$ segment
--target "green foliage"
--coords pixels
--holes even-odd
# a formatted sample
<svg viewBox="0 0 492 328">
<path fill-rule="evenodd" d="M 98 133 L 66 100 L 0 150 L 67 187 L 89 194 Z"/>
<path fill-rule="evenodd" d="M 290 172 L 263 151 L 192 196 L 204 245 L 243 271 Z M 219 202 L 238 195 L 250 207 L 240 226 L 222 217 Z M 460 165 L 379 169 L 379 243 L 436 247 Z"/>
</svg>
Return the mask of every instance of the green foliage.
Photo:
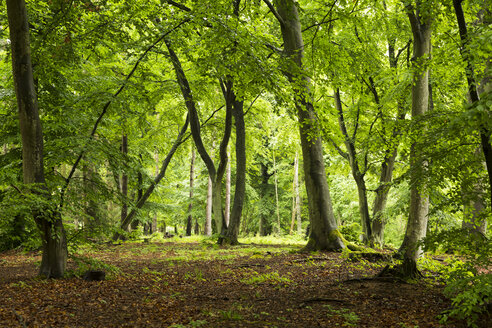
<svg viewBox="0 0 492 328">
<path fill-rule="evenodd" d="M 112 276 L 119 274 L 121 272 L 119 268 L 113 265 L 104 263 L 103 261 L 93 258 L 85 256 L 81 256 L 76 254 L 71 254 L 70 259 L 75 263 L 75 269 L 66 272 L 67 276 L 71 276 L 82 277 L 86 271 L 91 270 L 102 270 L 111 275 Z"/>
<path fill-rule="evenodd" d="M 348 241 L 354 243 L 359 243 L 360 241 L 360 236 L 362 232 L 362 229 L 359 223 L 355 222 L 352 222 L 354 223 L 339 226 L 338 228 L 343 237 Z"/>
<path fill-rule="evenodd" d="M 456 318 L 466 320 L 468 325 L 476 327 L 476 322 L 480 314 L 487 312 L 492 300 L 492 274 L 482 271 L 482 268 L 487 268 L 491 266 L 492 250 L 492 245 L 488 239 L 480 234 L 474 233 L 461 229 L 453 229 L 455 230 L 444 231 L 428 236 L 425 240 L 424 245 L 427 250 L 451 250 L 461 256 L 463 260 L 457 258 L 453 258 L 445 265 L 440 268 L 441 273 L 446 282 L 446 286 L 444 290 L 445 295 L 451 298 L 453 307 L 442 314 L 441 318 L 442 322 L 446 322 L 450 318 Z"/>
</svg>

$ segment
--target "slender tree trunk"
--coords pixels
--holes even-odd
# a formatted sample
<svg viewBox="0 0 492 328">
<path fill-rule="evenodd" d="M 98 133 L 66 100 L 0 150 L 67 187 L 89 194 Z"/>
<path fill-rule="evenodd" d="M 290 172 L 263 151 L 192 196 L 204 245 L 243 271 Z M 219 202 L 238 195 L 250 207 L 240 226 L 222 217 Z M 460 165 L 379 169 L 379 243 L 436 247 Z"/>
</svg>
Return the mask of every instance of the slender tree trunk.
<svg viewBox="0 0 492 328">
<path fill-rule="evenodd" d="M 394 126 L 392 132 L 392 142 L 390 142 L 385 151 L 385 156 L 381 165 L 379 181 L 373 205 L 372 222 L 372 237 L 371 244 L 379 245 L 380 247 L 384 247 L 384 230 L 386 221 L 385 214 L 385 210 L 389 193 L 391 187 L 390 184 L 393 178 L 393 174 L 394 166 L 397 154 L 398 146 L 400 142 L 400 135 L 399 126 Z M 390 68 L 396 72 L 398 68 L 398 58 L 395 53 L 395 39 L 388 39 L 388 56 Z M 403 121 L 405 117 L 405 104 L 403 99 L 399 98 L 397 101 L 397 112 L 396 121 Z M 375 100 L 378 106 L 380 106 L 379 96 L 376 91 L 375 87 L 373 87 L 374 90 Z"/>
<path fill-rule="evenodd" d="M 174 143 L 163 162 L 157 175 L 154 179 L 152 183 L 145 191 L 140 199 L 135 206 L 121 223 L 120 228 L 121 230 L 126 231 L 138 212 L 145 204 L 148 199 L 153 192 L 155 188 L 160 182 L 165 175 L 168 166 L 172 158 L 178 147 L 182 144 L 184 135 L 188 127 L 189 123 L 189 115 L 188 115 L 185 122 L 180 130 L 176 139 Z M 115 240 L 121 239 L 124 237 L 117 233 L 116 233 L 113 238 Z M 153 232 L 157 227 L 156 216 L 153 223 Z"/>
<path fill-rule="evenodd" d="M 296 204 L 297 202 L 298 190 L 298 157 L 297 153 L 296 153 L 294 161 L 294 165 L 293 182 L 292 187 L 293 185 L 292 206 L 291 224 L 290 228 L 289 233 L 291 236 L 293 233 L 294 228 L 296 219 L 297 208 Z"/>
<path fill-rule="evenodd" d="M 475 78 L 474 70 L 471 61 L 469 51 L 467 48 L 469 42 L 466 22 L 461 4 L 462 0 L 453 0 L 453 4 L 459 28 L 460 37 L 462 42 L 462 46 L 461 53 L 463 58 L 466 63 L 466 72 L 469 94 L 472 103 L 478 103 L 480 99 Z M 480 135 L 481 144 L 489 179 L 489 188 L 491 199 L 490 207 L 492 211 L 492 145 L 490 140 L 491 134 L 487 127 L 481 124 Z"/>
<path fill-rule="evenodd" d="M 340 96 L 339 88 L 336 88 L 335 95 L 334 93 L 335 104 L 338 114 L 339 127 L 344 137 L 344 142 L 347 150 L 347 154 L 353 177 L 356 183 L 358 192 L 359 210 L 361 220 L 361 224 L 363 232 L 363 242 L 367 244 L 372 238 L 371 219 L 370 217 L 367 196 L 367 190 L 364 176 L 365 174 L 360 170 L 355 147 L 355 141 L 350 137 L 346 128 Z"/>
<path fill-rule="evenodd" d="M 227 164 L 225 182 L 225 198 L 224 219 L 227 227 L 228 225 L 229 227 L 230 215 L 230 210 L 231 190 L 231 161 L 229 160 Z M 228 158 L 230 158 L 230 154 L 228 152 Z"/>
<path fill-rule="evenodd" d="M 419 183 L 425 173 L 428 163 L 418 152 L 417 146 L 422 146 L 414 143 L 411 148 L 410 155 L 411 177 L 411 189 L 409 215 L 405 236 L 400 251 L 404 254 L 403 273 L 406 276 L 413 277 L 418 275 L 416 264 L 417 259 L 421 256 L 422 252 L 418 242 L 426 236 L 428 218 L 429 202 L 429 197 L 426 193 L 425 186 Z M 407 5 L 407 12 L 410 22 L 414 39 L 413 46 L 413 63 L 412 108 L 412 119 L 415 121 L 427 112 L 429 105 L 429 71 L 427 66 L 431 53 L 431 22 L 429 17 L 425 22 L 420 15 L 420 2 L 417 2 L 418 7 L 414 9 L 412 5 Z"/>
<path fill-rule="evenodd" d="M 194 173 L 195 157 L 195 153 L 193 145 L 192 145 L 190 169 L 190 185 L 189 200 L 188 213 L 186 229 L 186 235 L 191 237 L 193 220 L 192 215 L 192 211 L 193 203 L 192 205 L 193 193 Z"/>
<path fill-rule="evenodd" d="M 32 69 L 28 22 L 26 5 L 24 0 L 7 0 L 7 12 L 10 34 L 12 66 L 14 83 L 17 101 L 22 148 L 23 180 L 24 184 L 31 188 L 28 192 L 37 194 L 44 199 L 40 207 L 32 210 L 37 226 L 41 233 L 43 252 L 39 274 L 46 277 L 59 278 L 64 276 L 68 253 L 65 232 L 61 215 L 55 211 L 48 211 L 49 193 L 44 179 L 43 148 L 43 136 Z"/>
<path fill-rule="evenodd" d="M 274 8 L 269 1 L 264 0 L 280 23 L 284 46 L 284 52 L 291 60 L 286 73 L 294 89 L 295 101 L 298 117 L 303 158 L 305 182 L 308 199 L 311 232 L 305 250 L 337 250 L 346 247 L 337 229 L 336 221 L 333 212 L 330 194 L 327 182 L 323 154 L 323 149 L 319 129 L 319 124 L 314 109 L 310 87 L 310 82 L 306 74 L 303 74 L 302 60 L 304 47 L 299 16 L 296 4 L 293 0 L 276 0 Z"/>
<path fill-rule="evenodd" d="M 232 106 L 226 105 L 226 116 L 225 121 L 224 134 L 219 147 L 219 164 L 217 169 L 205 148 L 201 136 L 198 113 L 191 89 L 180 62 L 169 41 L 165 40 L 177 78 L 190 118 L 190 127 L 193 139 L 198 152 L 205 164 L 212 180 L 212 212 L 218 233 L 222 235 L 225 233 L 226 226 L 224 223 L 224 215 L 222 209 L 222 199 L 221 195 L 222 187 L 222 182 L 225 172 L 228 159 L 227 156 L 227 148 L 231 133 L 232 117 Z M 221 82 L 221 86 L 223 90 L 228 87 Z"/>
<path fill-rule="evenodd" d="M 90 195 L 96 187 L 94 184 L 94 181 L 96 177 L 96 173 L 92 164 L 85 164 L 82 169 L 84 190 L 85 198 L 86 200 L 85 213 L 87 216 L 87 224 L 90 230 L 94 230 L 98 226 L 100 225 L 99 209 L 98 205 L 94 199 L 94 197 Z"/>
<path fill-rule="evenodd" d="M 266 200 L 268 193 L 268 185 L 269 187 L 268 181 L 272 174 L 269 174 L 267 165 L 262 161 L 260 164 L 261 181 L 260 194 L 260 201 L 261 199 L 260 206 L 262 207 L 266 206 Z M 267 217 L 269 217 L 264 211 L 260 211 L 259 218 L 259 232 L 258 230 L 260 236 L 267 236 Z"/>
<path fill-rule="evenodd" d="M 212 225 L 211 227 L 212 221 L 212 180 L 210 176 L 208 178 L 207 192 L 206 213 L 205 224 L 204 229 L 204 233 L 207 237 L 212 235 Z"/>
<path fill-rule="evenodd" d="M 120 181 L 121 187 L 122 204 L 121 211 L 121 222 L 125 222 L 124 221 L 127 216 L 128 212 L 128 176 L 125 170 L 122 174 L 121 179 L 121 183 Z M 121 152 L 125 158 L 128 154 L 128 142 L 127 135 L 123 133 L 121 144 Z M 130 224 L 127 228 L 127 231 L 131 230 L 130 229 L 129 230 Z M 126 167 L 126 163 L 124 166 Z"/>
<path fill-rule="evenodd" d="M 297 220 L 297 234 L 301 234 L 302 232 L 301 212 L 300 201 L 299 182 L 298 165 L 299 167 L 298 160 L 298 153 L 296 152 L 294 163 L 293 189 L 292 206 L 291 226 L 289 234 L 293 234 L 295 225 Z"/>
<path fill-rule="evenodd" d="M 276 207 L 276 217 L 277 219 L 275 231 L 277 235 L 281 235 L 281 227 L 280 218 L 279 207 L 278 186 L 277 172 L 276 163 L 275 151 L 273 151 L 273 160 L 274 180 L 275 201 Z"/>
</svg>

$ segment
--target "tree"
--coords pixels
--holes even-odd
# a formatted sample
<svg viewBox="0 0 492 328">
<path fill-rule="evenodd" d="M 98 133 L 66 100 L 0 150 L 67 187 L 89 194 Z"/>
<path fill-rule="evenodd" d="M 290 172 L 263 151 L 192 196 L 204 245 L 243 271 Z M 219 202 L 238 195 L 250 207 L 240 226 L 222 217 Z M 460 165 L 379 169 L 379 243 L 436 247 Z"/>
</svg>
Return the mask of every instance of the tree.
<svg viewBox="0 0 492 328">
<path fill-rule="evenodd" d="M 222 185 L 222 180 L 225 172 L 227 161 L 227 146 L 231 135 L 232 108 L 231 103 L 226 104 L 226 114 L 224 130 L 224 135 L 220 144 L 219 149 L 220 158 L 218 167 L 216 168 L 212 159 L 206 150 L 201 137 L 198 113 L 190 85 L 182 68 L 181 63 L 170 42 L 166 40 L 165 42 L 176 74 L 178 83 L 180 87 L 190 118 L 190 127 L 193 139 L 198 152 L 206 166 L 212 181 L 212 210 L 217 232 L 222 235 L 224 234 L 226 227 L 222 210 L 222 201 L 221 197 Z M 224 85 L 221 89 L 225 90 Z"/>
<path fill-rule="evenodd" d="M 408 3 L 406 6 L 406 10 L 410 23 L 413 35 L 413 56 L 412 61 L 413 75 L 412 98 L 412 118 L 415 123 L 428 111 L 429 105 L 429 63 L 431 52 L 432 15 L 429 6 L 432 1 L 417 1 L 415 5 Z M 404 259 L 402 271 L 405 276 L 414 277 L 418 275 L 416 264 L 417 259 L 421 256 L 422 252 L 419 242 L 426 236 L 429 206 L 429 197 L 425 188 L 419 180 L 423 178 L 424 173 L 428 165 L 428 161 L 418 153 L 416 141 L 411 147 L 410 161 L 411 179 L 411 195 L 408 221 L 404 239 L 400 249 L 403 254 Z"/>
<path fill-rule="evenodd" d="M 26 193 L 37 196 L 41 206 L 33 206 L 32 214 L 41 233 L 43 251 L 41 265 L 39 273 L 48 278 L 59 278 L 64 276 L 68 253 L 65 232 L 62 219 L 59 213 L 49 208 L 49 194 L 44 176 L 43 147 L 43 133 L 40 119 L 31 61 L 31 53 L 29 41 L 29 26 L 26 6 L 24 0 L 8 0 L 7 5 L 7 11 L 9 24 L 12 55 L 12 67 L 19 114 L 19 121 L 22 143 L 23 181 L 27 188 Z"/>
<path fill-rule="evenodd" d="M 292 0 L 281 0 L 275 1 L 275 8 L 268 0 L 264 1 L 276 18 L 280 25 L 284 45 L 283 54 L 288 60 L 286 74 L 292 85 L 299 124 L 301 142 L 303 158 L 305 182 L 308 199 L 309 213 L 311 229 L 308 243 L 304 249 L 309 250 L 333 250 L 345 248 L 344 243 L 337 229 L 337 225 L 333 213 L 329 189 L 326 178 L 322 144 L 318 121 L 314 109 L 309 79 L 303 71 L 302 63 L 304 46 L 299 16 L 296 3 Z"/>
</svg>

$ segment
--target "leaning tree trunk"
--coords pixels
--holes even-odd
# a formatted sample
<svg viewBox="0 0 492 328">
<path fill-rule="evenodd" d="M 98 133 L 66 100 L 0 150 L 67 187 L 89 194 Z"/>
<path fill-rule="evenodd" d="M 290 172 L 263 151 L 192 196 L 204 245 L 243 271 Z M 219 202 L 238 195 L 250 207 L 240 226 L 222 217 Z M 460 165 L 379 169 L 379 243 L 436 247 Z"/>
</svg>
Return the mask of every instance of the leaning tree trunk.
<svg viewBox="0 0 492 328">
<path fill-rule="evenodd" d="M 422 179 L 427 167 L 428 163 L 418 152 L 418 148 L 423 146 L 416 141 L 411 147 L 410 155 L 411 187 L 409 217 L 404 239 L 400 249 L 404 256 L 404 260 L 402 269 L 404 275 L 408 277 L 414 277 L 418 275 L 416 264 L 417 259 L 421 256 L 422 252 L 419 242 L 426 236 L 428 218 L 429 202 L 429 197 L 426 193 L 424 186 L 418 182 Z M 427 112 L 429 105 L 429 76 L 428 63 L 431 53 L 431 22 L 428 14 L 425 22 L 420 15 L 420 1 L 415 10 L 412 5 L 407 6 L 407 12 L 411 26 L 413 35 L 413 59 L 412 112 L 412 119 L 415 121 Z"/>
<path fill-rule="evenodd" d="M 470 99 L 472 103 L 478 103 L 480 99 L 474 74 L 474 70 L 471 61 L 471 57 L 467 48 L 469 42 L 466 22 L 461 4 L 462 0 L 453 0 L 453 4 L 459 28 L 459 31 L 462 44 L 461 54 L 466 64 L 466 73 Z M 480 126 L 480 136 L 482 148 L 489 179 L 489 188 L 491 200 L 490 205 L 492 211 L 492 145 L 490 140 L 491 132 L 483 123 Z"/>
<path fill-rule="evenodd" d="M 232 107 L 226 105 L 226 112 L 224 134 L 219 147 L 219 166 L 216 168 L 212 159 L 205 148 L 201 137 L 199 117 L 196 105 L 190 85 L 177 55 L 174 51 L 170 42 L 166 39 L 165 41 L 176 75 L 179 86 L 187 107 L 190 119 L 190 128 L 195 145 L 199 154 L 206 166 L 210 177 L 212 181 L 212 212 L 218 234 L 224 234 L 226 226 L 224 223 L 224 217 L 222 209 L 222 199 L 221 195 L 222 189 L 222 181 L 226 170 L 227 160 L 227 148 L 231 133 L 232 113 Z M 221 80 L 221 87 L 225 89 Z"/>
<path fill-rule="evenodd" d="M 149 187 L 145 191 L 140 198 L 135 206 L 125 218 L 121 223 L 120 228 L 123 231 L 127 231 L 129 226 L 135 218 L 139 210 L 144 206 L 156 187 L 164 177 L 166 173 L 169 164 L 173 156 L 177 149 L 183 142 L 183 138 L 189 124 L 189 115 L 187 115 L 186 120 L 178 134 L 176 139 L 164 160 L 163 160 L 162 164 L 158 173 Z M 152 225 L 152 230 L 154 233 L 157 229 L 157 219 L 155 216 Z M 119 233 L 117 233 L 113 236 L 113 240 L 124 239 L 124 236 Z"/>
<path fill-rule="evenodd" d="M 49 198 L 44 176 L 43 157 L 43 135 L 33 77 L 29 39 L 29 31 L 26 6 L 24 0 L 7 0 L 7 12 L 9 25 L 13 76 L 17 100 L 22 146 L 23 182 L 29 188 L 28 192 L 35 194 L 43 198 L 38 207 L 33 210 L 33 216 L 41 233 L 43 254 L 39 273 L 46 277 L 59 278 L 64 275 L 67 261 L 67 247 L 64 226 L 60 215 L 56 212 L 49 211 L 47 207 Z"/>
<path fill-rule="evenodd" d="M 294 98 L 298 117 L 303 158 L 305 182 L 308 201 L 311 232 L 305 250 L 337 250 L 346 247 L 339 233 L 333 211 L 325 169 L 322 143 L 319 130 L 319 123 L 314 109 L 309 79 L 303 72 L 302 61 L 304 47 L 300 21 L 296 4 L 293 0 L 276 0 L 274 8 L 269 1 L 264 0 L 279 21 L 284 44 L 284 53 L 291 60 L 286 70 L 286 74 L 291 83 L 294 90 Z"/>
</svg>

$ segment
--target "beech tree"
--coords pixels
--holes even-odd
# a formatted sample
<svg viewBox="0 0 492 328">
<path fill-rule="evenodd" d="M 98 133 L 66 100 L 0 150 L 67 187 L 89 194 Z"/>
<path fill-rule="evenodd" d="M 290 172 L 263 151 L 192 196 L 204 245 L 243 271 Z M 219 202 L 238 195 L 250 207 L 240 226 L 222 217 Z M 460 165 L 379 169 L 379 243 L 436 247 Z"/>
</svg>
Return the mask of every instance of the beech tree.
<svg viewBox="0 0 492 328">
<path fill-rule="evenodd" d="M 39 205 L 32 207 L 32 213 L 41 234 L 43 252 L 39 274 L 49 278 L 59 278 L 64 276 L 68 253 L 65 232 L 61 216 L 57 211 L 50 208 L 50 193 L 47 187 L 44 175 L 44 166 L 43 133 L 39 113 L 37 97 L 31 63 L 31 52 L 29 40 L 29 26 L 26 5 L 24 0 L 8 0 L 7 5 L 7 11 L 9 24 L 12 55 L 12 67 L 19 117 L 19 121 L 22 143 L 22 155 L 23 181 L 26 187 L 25 192 L 38 198 Z"/>
<path fill-rule="evenodd" d="M 344 243 L 337 229 L 337 225 L 333 213 L 329 189 L 326 178 L 322 144 L 318 120 L 315 114 L 309 78 L 304 74 L 302 64 L 304 47 L 299 16 L 296 3 L 292 0 L 281 0 L 275 1 L 273 6 L 268 0 L 264 0 L 280 25 L 284 47 L 283 53 L 289 60 L 286 73 L 294 91 L 295 103 L 298 116 L 303 159 L 305 181 L 309 207 L 309 214 L 311 227 L 309 239 L 305 249 L 310 250 L 331 250 L 345 248 Z"/>
<path fill-rule="evenodd" d="M 417 1 L 415 4 L 411 3 L 406 3 L 405 7 L 410 23 L 413 35 L 413 53 L 412 64 L 413 74 L 412 97 L 412 118 L 415 122 L 427 112 L 429 107 L 429 64 L 431 52 L 432 15 L 430 6 L 433 1 Z M 429 207 L 429 196 L 425 186 L 419 181 L 423 176 L 423 174 L 429 164 L 427 159 L 423 158 L 417 151 L 415 142 L 412 146 L 410 157 L 411 175 L 411 196 L 408 221 L 404 239 L 400 249 L 403 253 L 404 261 L 402 269 L 405 276 L 417 276 L 416 260 L 421 256 L 422 252 L 419 242 L 426 236 Z M 416 125 L 417 127 L 422 128 L 422 126 Z"/>
</svg>

